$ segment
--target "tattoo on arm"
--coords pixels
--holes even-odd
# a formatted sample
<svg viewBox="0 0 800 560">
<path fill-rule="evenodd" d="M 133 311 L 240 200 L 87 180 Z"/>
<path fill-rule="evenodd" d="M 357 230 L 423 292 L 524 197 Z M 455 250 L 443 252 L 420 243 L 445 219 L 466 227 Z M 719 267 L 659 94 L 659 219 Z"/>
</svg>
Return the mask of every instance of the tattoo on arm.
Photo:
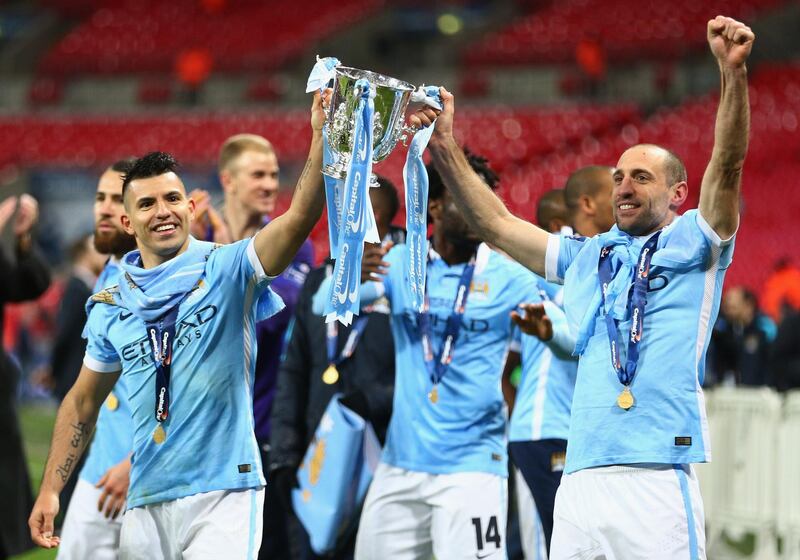
<svg viewBox="0 0 800 560">
<path fill-rule="evenodd" d="M 299 193 L 311 168 L 312 162 L 311 158 L 308 158 L 306 162 L 297 185 L 297 192 Z"/>
<path fill-rule="evenodd" d="M 90 428 L 86 422 L 78 422 L 71 425 L 72 432 L 69 443 L 70 449 L 64 463 L 57 467 L 56 472 L 63 483 L 66 483 L 83 449 L 90 434 Z"/>
</svg>

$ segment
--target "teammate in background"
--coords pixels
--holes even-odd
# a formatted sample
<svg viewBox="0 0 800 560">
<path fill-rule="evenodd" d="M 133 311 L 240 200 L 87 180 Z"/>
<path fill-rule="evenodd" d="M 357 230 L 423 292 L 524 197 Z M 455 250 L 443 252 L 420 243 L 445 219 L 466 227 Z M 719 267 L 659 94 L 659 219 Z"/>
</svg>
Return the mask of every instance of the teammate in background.
<svg viewBox="0 0 800 560">
<path fill-rule="evenodd" d="M 571 404 L 577 370 L 577 361 L 567 352 L 555 353 L 542 341 L 549 341 L 553 335 L 552 316 L 564 316 L 550 312 L 549 307 L 564 303 L 560 286 L 545 283 L 543 279 L 531 273 L 539 283 L 547 309 L 541 304 L 526 306 L 526 322 L 516 320 L 523 334 L 515 342 L 506 362 L 504 378 L 519 364 L 522 374 L 515 395 L 509 426 L 509 452 L 514 468 L 522 545 L 526 560 L 546 559 L 552 530 L 553 503 L 564 466 Z M 537 209 L 537 224 L 551 232 L 560 233 L 569 228 L 563 189 L 553 189 L 540 197 Z"/>
<path fill-rule="evenodd" d="M 391 305 L 396 377 L 393 410 L 383 454 L 364 503 L 356 542 L 355 559 L 453 557 L 506 558 L 507 457 L 505 441 L 506 420 L 500 382 L 502 367 L 510 340 L 512 324 L 510 314 L 521 302 L 540 301 L 535 280 L 524 268 L 489 248 L 467 225 L 434 169 L 429 167 L 429 215 L 435 227 L 428 255 L 426 291 L 427 309 L 420 314 L 408 300 L 408 249 L 404 243 L 391 248 L 377 272 L 384 274 L 382 281 L 362 284 L 362 304 L 385 294 Z M 481 156 L 469 155 L 468 165 L 483 177 L 483 188 L 490 193 L 498 179 Z M 319 288 L 323 298 L 315 298 L 315 312 L 322 313 L 326 288 Z M 423 344 L 431 349 L 426 357 Z"/>
<path fill-rule="evenodd" d="M 69 274 L 64 283 L 64 287 L 56 318 L 56 329 L 50 361 L 50 368 L 45 381 L 52 389 L 54 395 L 60 402 L 74 383 L 80 368 L 85 350 L 85 341 L 80 337 L 86 318 L 85 301 L 93 294 L 96 281 L 105 266 L 108 257 L 95 249 L 92 234 L 85 234 L 74 241 L 67 247 L 70 265 Z"/>
<path fill-rule="evenodd" d="M 346 327 L 336 323 L 326 325 L 324 318 L 312 311 L 312 298 L 325 278 L 332 275 L 334 262 L 331 258 L 310 273 L 301 292 L 290 329 L 285 358 L 281 363 L 271 421 L 271 452 L 268 481 L 280 497 L 286 511 L 291 513 L 290 536 L 296 543 L 294 548 L 296 560 L 318 559 L 311 549 L 308 535 L 293 513 L 291 491 L 297 484 L 297 470 L 327 406 L 334 394 L 342 392 L 344 403 L 359 412 L 370 421 L 381 443 L 385 442 L 386 430 L 391 416 L 394 385 L 394 348 L 391 331 L 388 302 L 384 299 L 376 301 L 356 318 L 354 324 Z M 397 190 L 389 180 L 378 176 L 380 187 L 368 189 L 379 234 L 385 245 L 403 243 L 405 239 L 405 230 L 390 225 L 399 209 Z M 352 558 L 355 541 L 355 531 L 344 536 L 329 560 Z M 365 245 L 365 262 L 373 249 L 376 263 L 382 261 L 381 245 Z M 323 374 L 332 362 L 336 363 L 337 379 L 324 378 Z M 328 339 L 334 354 L 329 357 Z M 363 328 L 362 335 L 358 336 L 354 333 Z"/>
<path fill-rule="evenodd" d="M 133 445 L 133 423 L 124 380 L 121 379 L 113 388 L 99 414 L 92 442 L 84 461 L 76 469 L 80 471 L 70 497 L 66 490 L 75 478 L 68 481 L 60 497 L 67 506 L 58 554 L 58 558 L 67 560 L 88 558 L 113 559 L 118 557 L 121 518 L 128 488 L 131 462 L 129 458 Z M 136 239 L 123 230 L 121 217 L 124 213 L 122 198 L 122 175 L 128 171 L 135 159 L 118 160 L 100 176 L 96 191 L 94 206 L 94 246 L 97 251 L 110 256 L 94 285 L 94 293 L 117 282 L 120 260 L 124 254 L 136 248 Z M 85 323 L 85 298 L 81 303 L 81 312 Z M 81 340 L 82 355 L 85 352 L 85 341 Z"/>
<path fill-rule="evenodd" d="M 211 557 L 256 558 L 260 543 L 264 480 L 253 427 L 251 387 L 256 319 L 272 314 L 282 305 L 278 297 L 258 298 L 268 292 L 269 281 L 287 267 L 321 213 L 324 200 L 321 173 L 322 126 L 326 117 L 320 94 L 316 94 L 311 111 L 313 134 L 309 157 L 297 185 L 291 207 L 252 238 L 224 246 L 198 241 L 188 236 L 194 208 L 168 154 L 157 152 L 138 159 L 123 180 L 124 229 L 135 236 L 139 250 L 128 254 L 121 264 L 120 284 L 97 293 L 90 302 L 87 355 L 80 376 L 60 408 L 40 494 L 29 521 L 34 542 L 48 548 L 59 545 L 52 533 L 52 521 L 58 510 L 58 492 L 84 449 L 100 406 L 121 373 L 127 378 L 134 425 L 134 459 L 119 552 L 126 558 L 169 558 L 200 553 Z"/>
<path fill-rule="evenodd" d="M 250 238 L 262 227 L 270 222 L 270 216 L 275 209 L 279 187 L 279 167 L 276 154 L 270 142 L 261 136 L 250 134 L 237 134 L 225 140 L 220 150 L 218 162 L 219 177 L 224 193 L 224 205 L 221 216 L 215 212 L 206 193 L 199 193 L 205 215 L 195 223 L 200 224 L 200 235 L 213 234 L 205 240 L 223 243 Z M 307 239 L 290 264 L 269 286 L 284 300 L 285 308 L 268 319 L 257 323 L 256 330 L 258 348 L 253 389 L 253 404 L 256 436 L 260 449 L 262 466 L 265 477 L 271 461 L 270 455 L 271 413 L 276 392 L 278 370 L 285 343 L 285 333 L 305 279 L 313 264 L 313 246 Z M 259 558 L 274 560 L 289 560 L 290 555 L 287 521 L 288 514 L 278 496 L 273 494 L 273 486 L 270 481 L 265 490 L 265 502 L 263 514 L 263 534 Z"/>
<path fill-rule="evenodd" d="M 570 427 L 565 473 L 555 501 L 552 559 L 577 557 L 652 558 L 705 558 L 704 522 L 699 487 L 690 463 L 709 461 L 710 451 L 702 384 L 706 351 L 713 321 L 717 315 L 724 273 L 731 261 L 734 237 L 738 227 L 741 174 L 749 137 L 749 113 L 746 63 L 755 37 L 746 25 L 721 15 L 707 23 L 707 39 L 721 71 L 721 94 L 715 129 L 715 145 L 701 185 L 699 207 L 679 217 L 677 211 L 688 195 L 685 167 L 673 153 L 656 145 L 636 145 L 623 153 L 615 169 L 613 198 L 616 226 L 609 232 L 586 240 L 553 235 L 511 215 L 499 199 L 482 187 L 452 135 L 454 104 L 453 95 L 442 89 L 443 109 L 429 145 L 435 164 L 470 224 L 486 239 L 535 272 L 564 283 L 566 316 L 577 338 L 575 353 L 580 356 Z"/>
<path fill-rule="evenodd" d="M 577 371 L 577 361 L 569 356 L 557 356 L 535 337 L 550 339 L 552 326 L 545 310 L 538 306 L 529 313 L 530 324 L 521 340 L 521 363 L 523 372 L 510 422 L 509 437 L 509 452 L 516 467 L 521 533 L 526 559 L 546 558 L 552 535 L 554 502 L 564 467 L 571 405 Z M 611 193 L 613 189 L 612 169 L 601 166 L 589 166 L 573 172 L 568 179 L 565 188 L 552 190 L 541 196 L 537 210 L 537 223 L 549 233 L 576 234 L 590 237 L 606 231 L 613 226 Z M 546 289 L 552 305 L 563 306 L 563 290 L 556 285 L 547 283 Z M 510 354 L 506 370 L 514 365 L 514 354 Z"/>
<path fill-rule="evenodd" d="M 575 233 L 586 237 L 590 237 L 608 231 L 615 224 L 613 211 L 612 196 L 614 185 L 612 174 L 613 168 L 595 165 L 582 168 L 572 173 L 569 177 L 564 188 L 564 197 L 568 215 L 567 223 Z M 547 229 L 552 233 L 558 233 L 551 229 Z"/>
</svg>

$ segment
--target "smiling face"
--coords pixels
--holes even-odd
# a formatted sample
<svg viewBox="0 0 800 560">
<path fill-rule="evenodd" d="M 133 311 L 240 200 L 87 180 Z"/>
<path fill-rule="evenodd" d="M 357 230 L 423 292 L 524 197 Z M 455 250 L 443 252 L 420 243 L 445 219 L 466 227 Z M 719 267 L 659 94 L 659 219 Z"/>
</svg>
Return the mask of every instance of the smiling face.
<svg viewBox="0 0 800 560">
<path fill-rule="evenodd" d="M 128 185 L 125 195 L 125 206 L 126 214 L 122 216 L 122 223 L 126 232 L 135 236 L 141 254 L 144 267 L 149 268 L 167 261 L 183 251 L 188 245 L 190 221 L 194 219 L 194 202 L 187 198 L 184 185 L 178 176 L 172 171 L 164 174 L 146 178 L 135 179 Z"/>
<path fill-rule="evenodd" d="M 279 167 L 277 158 L 274 152 L 247 150 L 237 157 L 221 174 L 221 181 L 226 194 L 229 200 L 235 200 L 239 207 L 261 215 L 267 215 L 273 212 L 276 204 L 279 185 Z"/>
<path fill-rule="evenodd" d="M 612 198 L 615 221 L 620 230 L 635 236 L 648 235 L 669 224 L 675 216 L 678 208 L 685 201 L 687 194 L 687 186 L 684 180 L 669 185 L 667 169 L 667 160 L 670 156 L 667 151 L 657 146 L 649 145 L 639 145 L 631 148 L 623 153 L 613 173 L 614 185 Z"/>
<path fill-rule="evenodd" d="M 94 245 L 96 250 L 104 255 L 112 254 L 118 257 L 127 252 L 136 248 L 135 238 L 124 231 L 121 221 L 121 217 L 125 212 L 122 197 L 122 180 L 120 172 L 109 169 L 100 178 L 95 196 L 94 209 L 95 230 L 94 235 Z"/>
</svg>

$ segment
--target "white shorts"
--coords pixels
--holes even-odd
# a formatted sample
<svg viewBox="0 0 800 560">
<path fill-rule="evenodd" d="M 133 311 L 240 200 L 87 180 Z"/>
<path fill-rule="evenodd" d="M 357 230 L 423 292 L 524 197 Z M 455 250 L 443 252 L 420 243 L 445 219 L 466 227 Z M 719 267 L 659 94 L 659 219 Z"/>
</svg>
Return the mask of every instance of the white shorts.
<svg viewBox="0 0 800 560">
<path fill-rule="evenodd" d="M 121 514 L 114 520 L 106 518 L 103 513 L 98 510 L 98 503 L 103 490 L 82 479 L 78 479 L 69 503 L 61 533 L 61 542 L 58 548 L 57 560 L 84 560 L 90 558 L 94 560 L 116 560 L 118 556 L 122 518 Z"/>
<path fill-rule="evenodd" d="M 261 542 L 264 488 L 229 491 L 212 491 L 165 502 L 137 507 L 127 511 L 123 520 L 120 550 L 120 558 L 124 560 L 170 560 L 178 558 L 186 560 L 253 560 L 257 558 Z"/>
<path fill-rule="evenodd" d="M 641 465 L 637 466 L 615 466 L 587 469 L 563 476 L 556 496 L 554 516 L 554 529 L 551 544 L 551 560 L 577 559 L 584 560 L 694 560 L 706 558 L 703 507 L 697 478 L 690 465 Z"/>
<path fill-rule="evenodd" d="M 534 499 L 520 469 L 514 468 L 515 486 L 521 543 L 525 560 L 547 560 L 546 541 Z"/>
<path fill-rule="evenodd" d="M 355 560 L 406 560 L 429 559 L 433 553 L 438 560 L 506 560 L 505 536 L 507 501 L 507 481 L 498 475 L 478 472 L 435 474 L 406 470 L 380 463 L 367 495 L 361 517 L 356 543 Z"/>
</svg>

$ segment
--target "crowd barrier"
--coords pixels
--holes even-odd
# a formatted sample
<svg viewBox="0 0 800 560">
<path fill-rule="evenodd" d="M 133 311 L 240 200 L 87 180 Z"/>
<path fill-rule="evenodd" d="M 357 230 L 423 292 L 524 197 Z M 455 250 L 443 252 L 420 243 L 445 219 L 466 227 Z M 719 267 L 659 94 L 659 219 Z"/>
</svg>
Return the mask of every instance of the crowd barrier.
<svg viewBox="0 0 800 560">
<path fill-rule="evenodd" d="M 748 557 L 758 560 L 800 559 L 800 391 L 780 394 L 770 388 L 718 388 L 705 392 L 712 451 L 712 463 L 696 466 L 705 506 L 708 557 L 716 559 L 732 557 L 728 536 L 754 535 L 754 547 Z"/>
</svg>

